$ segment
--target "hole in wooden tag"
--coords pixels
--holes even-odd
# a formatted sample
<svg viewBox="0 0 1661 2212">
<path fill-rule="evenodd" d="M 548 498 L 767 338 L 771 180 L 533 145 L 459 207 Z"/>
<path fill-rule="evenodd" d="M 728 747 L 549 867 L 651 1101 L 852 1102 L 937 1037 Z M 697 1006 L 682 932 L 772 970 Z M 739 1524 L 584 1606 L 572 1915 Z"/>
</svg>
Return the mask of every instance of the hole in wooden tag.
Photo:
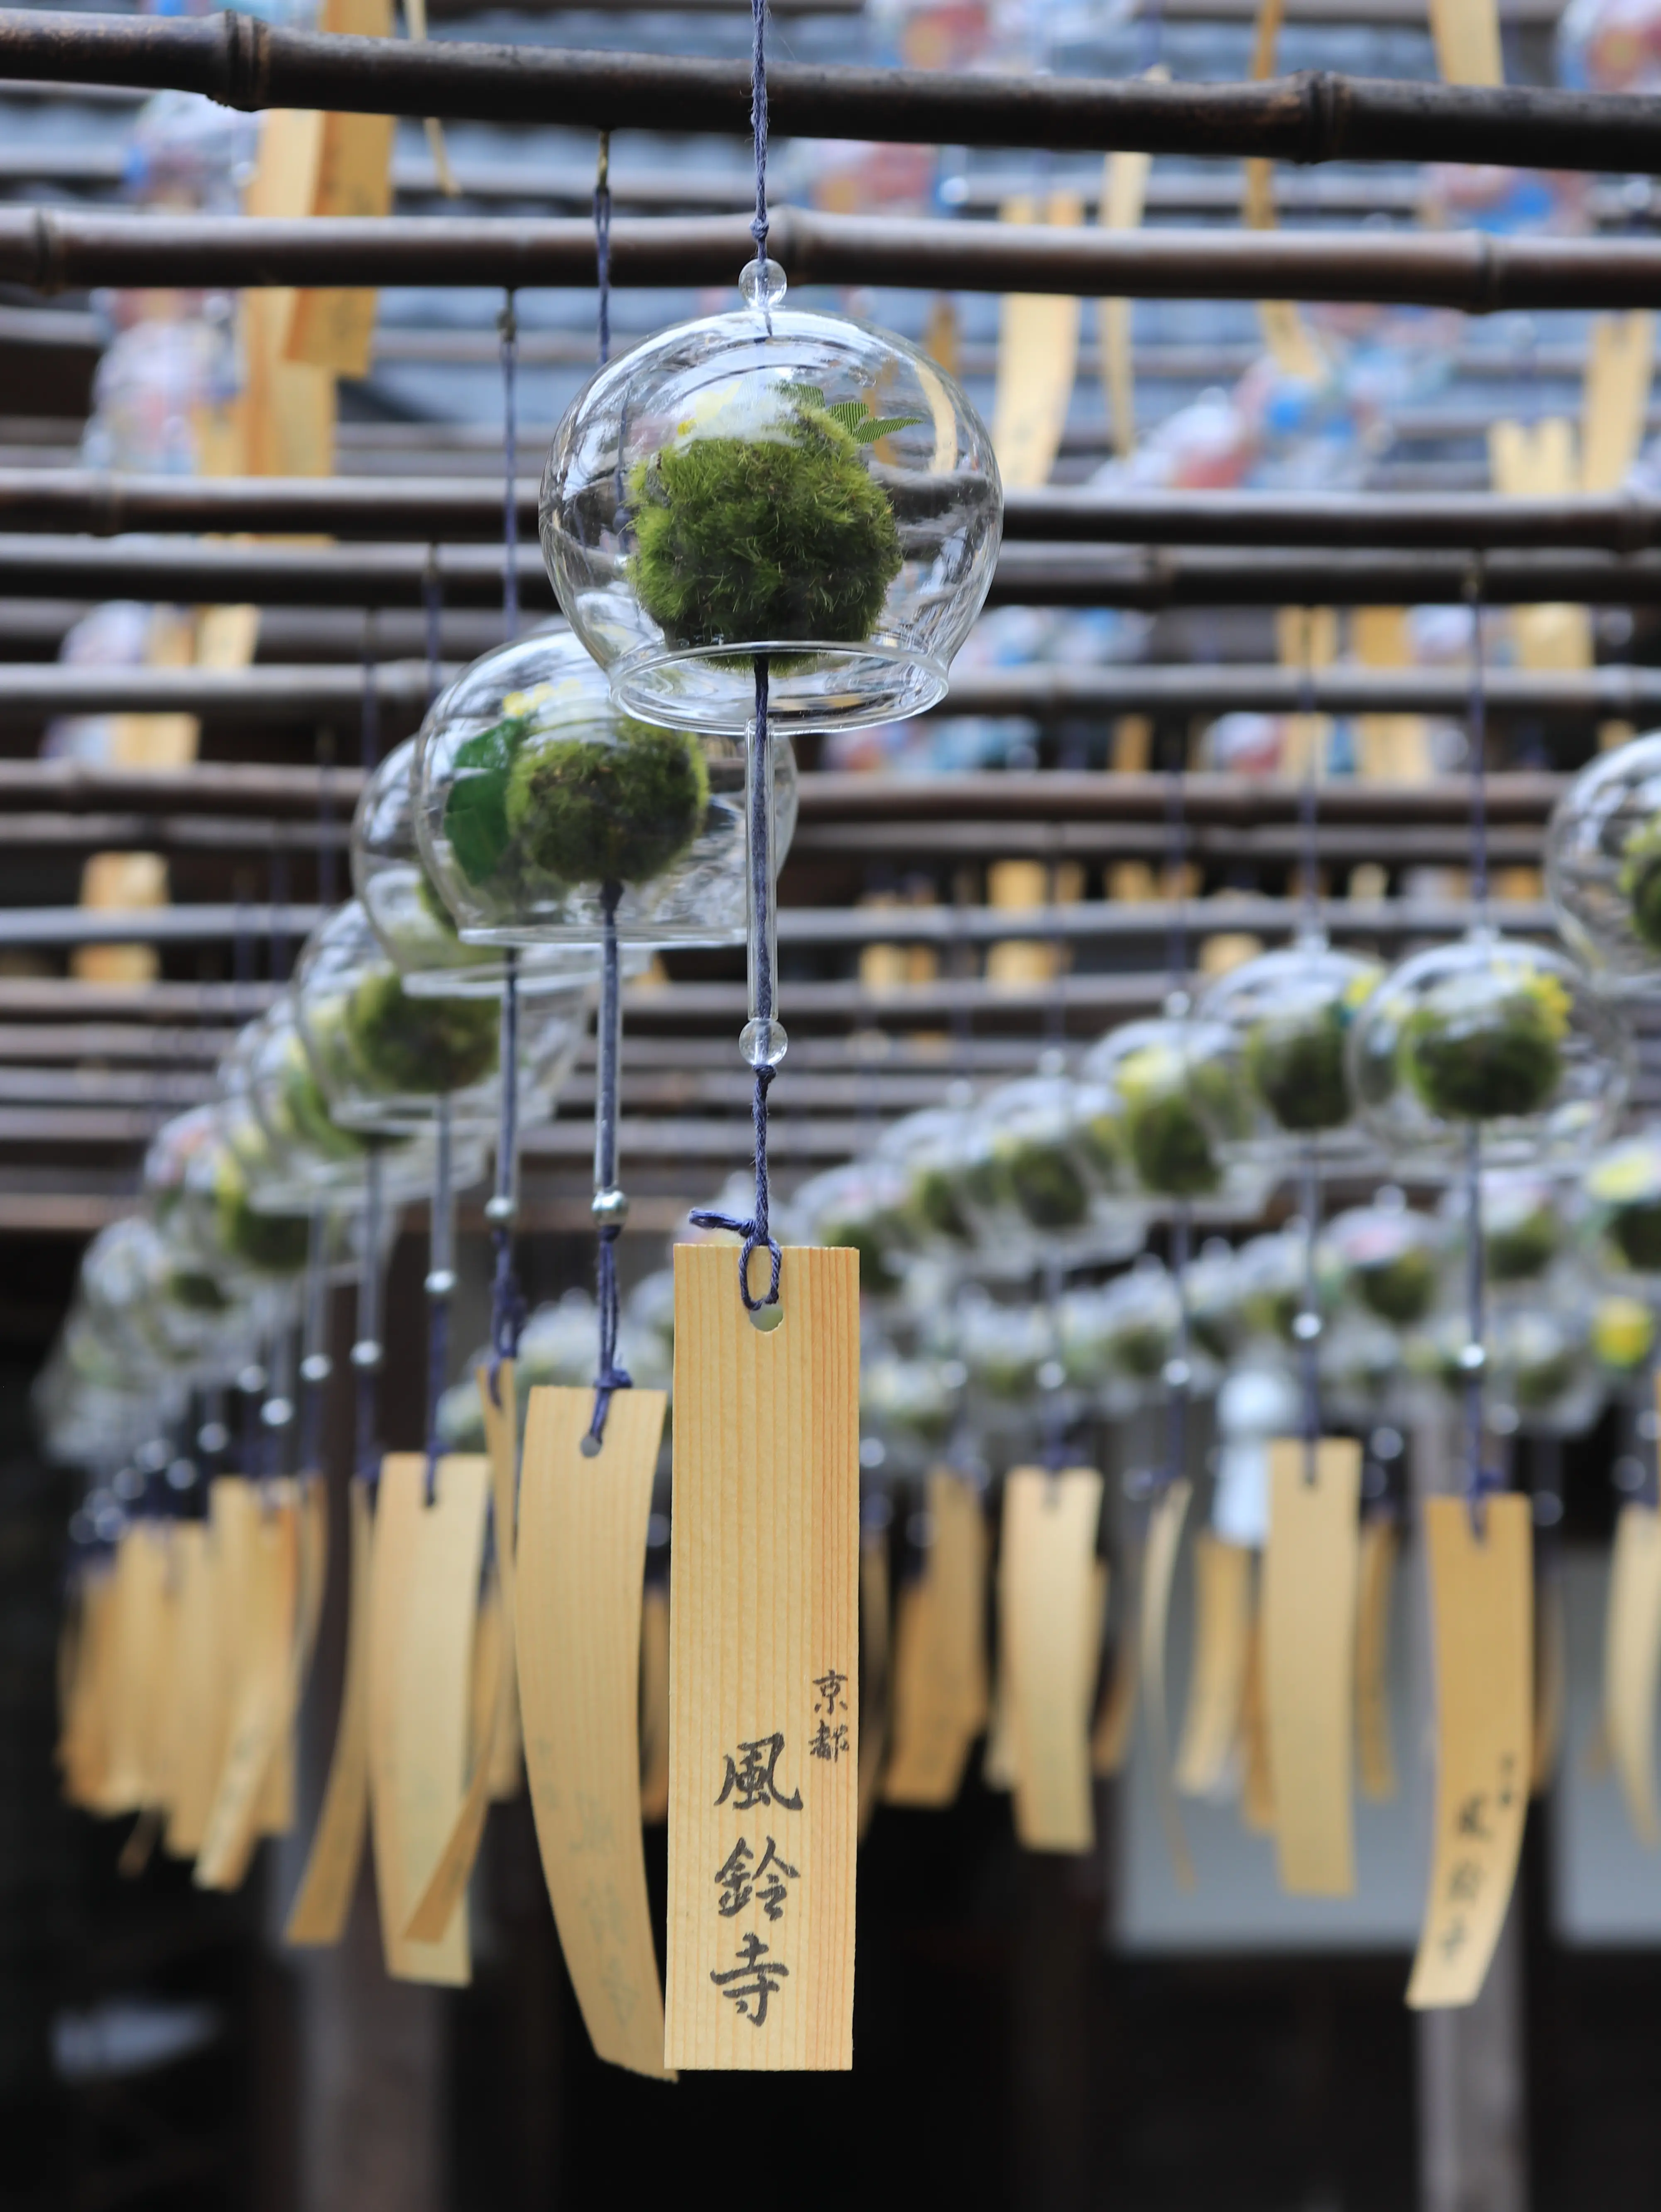
<svg viewBox="0 0 1661 2212">
<path fill-rule="evenodd" d="M 747 1316 L 752 1327 L 760 1333 L 771 1333 L 782 1324 L 784 1317 L 782 1303 L 746 1310 Z"/>
</svg>

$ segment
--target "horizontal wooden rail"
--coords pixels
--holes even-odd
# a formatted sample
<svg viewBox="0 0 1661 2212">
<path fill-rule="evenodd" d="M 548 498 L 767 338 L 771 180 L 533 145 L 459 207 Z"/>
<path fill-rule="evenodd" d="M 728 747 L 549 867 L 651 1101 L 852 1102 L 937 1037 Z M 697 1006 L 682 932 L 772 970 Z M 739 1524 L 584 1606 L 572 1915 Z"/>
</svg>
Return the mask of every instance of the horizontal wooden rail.
<svg viewBox="0 0 1661 2212">
<path fill-rule="evenodd" d="M 1661 170 L 1661 118 L 1652 98 L 1508 88 L 1493 89 L 1359 78 L 1323 72 L 1257 83 L 1170 82 L 830 66 L 777 60 L 768 70 L 774 132 L 912 143 L 1267 156 L 1285 161 L 1432 161 L 1612 172 Z M 749 70 L 746 63 L 449 41 L 429 44 L 300 33 L 239 15 L 161 19 L 15 9 L 0 10 L 0 77 L 192 90 L 241 109 L 301 107 L 612 130 L 633 128 L 747 137 L 751 131 Z"/>
<path fill-rule="evenodd" d="M 784 208 L 775 216 L 769 249 L 796 285 L 865 285 L 1108 296 L 1396 303 L 1455 308 L 1474 314 L 1549 308 L 1639 308 L 1661 301 L 1661 240 L 1498 236 L 1485 232 L 1136 230 L 842 216 Z M 421 285 L 592 288 L 595 276 L 593 225 L 585 219 L 425 216 L 308 221 L 40 209 L 0 209 L 0 280 L 46 292 L 115 283 L 131 287 Z M 736 216 L 618 219 L 611 229 L 611 280 L 616 288 L 733 284 L 753 248 L 745 222 Z"/>
</svg>

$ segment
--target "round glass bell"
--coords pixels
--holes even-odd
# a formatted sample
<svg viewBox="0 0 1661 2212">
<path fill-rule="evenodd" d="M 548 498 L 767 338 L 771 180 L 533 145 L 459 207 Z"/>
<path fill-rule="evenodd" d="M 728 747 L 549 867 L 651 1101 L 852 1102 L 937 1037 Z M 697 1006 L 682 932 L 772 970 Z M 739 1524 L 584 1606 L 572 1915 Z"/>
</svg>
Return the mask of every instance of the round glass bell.
<svg viewBox="0 0 1661 2212">
<path fill-rule="evenodd" d="M 365 1205 L 366 1158 L 372 1152 L 380 1157 L 382 1198 L 389 1204 L 426 1195 L 432 1188 L 437 1152 L 430 1129 L 397 1135 L 343 1125 L 334 1119 L 301 1033 L 292 994 L 284 992 L 249 1032 L 247 1059 L 251 1103 L 273 1146 L 275 1175 L 270 1188 L 273 1202 L 354 1209 Z"/>
<path fill-rule="evenodd" d="M 1145 1404 L 1163 1400 L 1167 1389 L 1167 1370 L 1177 1353 L 1181 1309 L 1177 1285 L 1169 1270 L 1150 1255 L 1127 1273 L 1106 1285 L 1100 1293 L 1099 1323 L 1106 1365 L 1104 1405 L 1108 1413 L 1120 1417 Z"/>
<path fill-rule="evenodd" d="M 946 1450 L 956 1423 L 961 1386 L 954 1387 L 946 1363 L 931 1358 L 904 1358 L 884 1346 L 873 1357 L 861 1358 L 860 1381 L 861 1449 L 873 1435 L 884 1444 L 883 1467 L 889 1476 L 922 1474 Z"/>
<path fill-rule="evenodd" d="M 1253 1120 L 1235 1067 L 1232 1033 L 1222 1024 L 1190 1018 L 1162 1018 L 1124 1024 L 1101 1039 L 1086 1056 L 1081 1074 L 1096 1127 L 1095 1141 L 1104 1160 L 1110 1139 L 1125 1166 L 1131 1188 L 1146 1200 L 1186 1203 L 1197 1218 L 1231 1218 L 1260 1210 L 1268 1182 L 1259 1165 L 1239 1156 Z"/>
<path fill-rule="evenodd" d="M 1082 1122 L 1075 1086 L 1066 1075 L 1048 1073 L 1002 1085 L 986 1096 L 972 1113 L 961 1183 L 983 1251 L 1000 1255 L 1000 1272 L 1023 1273 L 1049 1262 L 1078 1265 L 1127 1257 L 1142 1243 L 1142 1214 L 1122 1194 L 1116 1199 L 1099 1176 L 1100 1158 L 1080 1134 Z"/>
<path fill-rule="evenodd" d="M 206 1263 L 227 1269 L 234 1276 L 266 1288 L 291 1287 L 305 1272 L 310 1245 L 310 1224 L 304 1212 L 277 1212 L 263 1210 L 254 1202 L 260 1164 L 251 1165 L 233 1140 L 232 1130 L 245 1136 L 251 1127 L 269 1152 L 269 1143 L 250 1114 L 245 1120 L 240 1102 L 233 1102 L 230 1111 L 216 1109 L 215 1139 L 193 1153 L 185 1174 L 185 1202 L 191 1239 Z"/>
<path fill-rule="evenodd" d="M 1652 732 L 1597 757 L 1573 779 L 1554 808 L 1546 839 L 1546 890 L 1565 941 L 1606 988 L 1618 993 L 1646 989 L 1661 980 L 1661 732 Z"/>
<path fill-rule="evenodd" d="M 380 943 L 399 969 L 405 988 L 413 995 L 501 996 L 511 969 L 521 994 L 573 990 L 599 981 L 599 962 L 598 945 L 583 943 L 527 947 L 511 953 L 496 945 L 465 942 L 426 869 L 417 837 L 418 740 L 411 738 L 392 750 L 375 769 L 361 793 L 351 831 L 350 860 L 354 889 Z M 650 952 L 632 945 L 623 952 L 623 973 L 639 974 L 649 964 Z"/>
<path fill-rule="evenodd" d="M 1542 1280 L 1569 1247 L 1571 1233 L 1568 1210 L 1570 1194 L 1561 1181 L 1542 1171 L 1521 1169 L 1484 1171 L 1481 1180 L 1481 1211 L 1485 1278 L 1489 1288 L 1500 1294 Z M 1463 1192 L 1449 1191 L 1443 1202 L 1443 1212 L 1463 1241 L 1468 1227 L 1466 1202 Z"/>
<path fill-rule="evenodd" d="M 891 1124 L 879 1140 L 877 1155 L 893 1167 L 905 1186 L 904 1209 L 909 1231 L 919 1251 L 971 1268 L 977 1258 L 975 1221 L 961 1187 L 969 1158 L 973 1115 L 967 1102 L 916 1111 Z"/>
<path fill-rule="evenodd" d="M 1661 1276 L 1661 1125 L 1651 1124 L 1610 1145 L 1588 1164 L 1581 1183 L 1586 1206 L 1585 1231 L 1605 1265 L 1616 1273 L 1642 1277 Z"/>
<path fill-rule="evenodd" d="M 361 904 L 353 901 L 329 918 L 311 938 L 296 968 L 295 1000 L 299 1030 L 333 1121 L 350 1129 L 416 1131 L 431 1125 L 447 1097 L 453 1127 L 486 1136 L 495 1129 L 499 1111 L 499 1009 L 494 999 L 411 996 L 374 933 Z M 567 998 L 538 997 L 527 1006 L 520 1027 L 520 1116 L 528 1121 L 549 1104 L 573 1065 L 586 1027 L 587 997 L 575 994 Z"/>
<path fill-rule="evenodd" d="M 618 710 L 603 677 L 577 639 L 564 632 L 526 638 L 478 659 L 434 703 L 417 737 L 417 831 L 425 866 L 466 945 L 591 947 L 602 943 L 607 896 L 613 896 L 620 945 L 736 945 L 746 936 L 746 746 L 743 737 L 672 730 Z M 794 830 L 798 793 L 794 752 L 786 742 L 772 747 L 774 865 L 782 865 Z"/>
<path fill-rule="evenodd" d="M 1449 1232 L 1440 1219 L 1408 1207 L 1399 1193 L 1381 1195 L 1372 1206 L 1350 1209 L 1336 1215 L 1323 1227 L 1317 1247 L 1317 1263 L 1325 1297 L 1395 1329 L 1427 1322 L 1440 1300 L 1450 1244 Z"/>
<path fill-rule="evenodd" d="M 824 1247 L 854 1249 L 860 1257 L 860 1290 L 866 1297 L 882 1299 L 895 1296 L 903 1289 L 912 1243 L 906 1212 L 906 1189 L 901 1176 L 890 1163 L 875 1158 L 867 1162 L 851 1162 L 815 1176 L 802 1184 L 789 1204 L 792 1233 L 805 1243 Z"/>
<path fill-rule="evenodd" d="M 1041 1373 L 1055 1356 L 1054 1332 L 1046 1310 L 1035 1304 L 1000 1304 L 983 1294 L 963 1298 L 958 1312 L 958 1347 L 970 1384 L 972 1415 L 981 1430 L 1002 1434 L 1027 1430 L 1036 1420 L 1042 1391 Z"/>
<path fill-rule="evenodd" d="M 1244 1137 L 1222 1139 L 1225 1151 L 1238 1149 L 1276 1165 L 1312 1146 L 1322 1161 L 1349 1159 L 1366 1148 L 1366 1138 L 1354 1126 L 1355 1103 L 1348 1066 L 1347 1044 L 1353 1021 L 1384 972 L 1378 964 L 1335 950 L 1320 938 L 1311 937 L 1246 960 L 1221 977 L 1203 997 L 1197 1012 L 1201 1022 L 1220 1024 L 1230 1031 L 1239 1080 L 1251 1107 L 1251 1122 Z"/>
<path fill-rule="evenodd" d="M 741 735 L 753 714 L 755 659 L 770 661 L 770 720 L 780 732 L 855 728 L 910 716 L 936 703 L 989 586 L 1001 532 L 1001 486 L 989 434 L 957 382 L 908 340 L 837 316 L 783 309 L 784 273 L 770 262 L 744 271 L 745 309 L 677 326 L 599 370 L 571 404 L 553 441 L 541 489 L 540 526 L 545 559 L 562 607 L 626 712 L 686 728 Z"/>
<path fill-rule="evenodd" d="M 1488 1165 L 1528 1165 L 1556 1155 L 1568 1160 L 1603 1139 L 1619 1115 L 1629 1079 L 1629 1044 L 1616 1015 L 1573 961 L 1545 946 L 1480 933 L 1416 953 L 1390 972 L 1365 1005 L 1352 1031 L 1350 1069 L 1363 1120 L 1393 1160 L 1445 1172 L 1463 1149 L 1469 1131 L 1481 1131 L 1482 1159 Z"/>
</svg>

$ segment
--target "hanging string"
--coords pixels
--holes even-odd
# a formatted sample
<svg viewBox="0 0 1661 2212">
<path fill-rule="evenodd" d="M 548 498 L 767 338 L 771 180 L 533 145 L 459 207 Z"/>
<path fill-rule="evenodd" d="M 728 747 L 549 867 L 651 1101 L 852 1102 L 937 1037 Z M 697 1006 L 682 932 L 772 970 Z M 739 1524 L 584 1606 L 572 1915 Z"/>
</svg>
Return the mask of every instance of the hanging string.
<svg viewBox="0 0 1661 2212">
<path fill-rule="evenodd" d="M 610 232 L 611 215 L 611 198 L 609 182 L 610 131 L 605 130 L 599 134 L 596 182 L 592 200 L 596 238 L 598 307 L 597 320 L 598 360 L 602 368 L 609 360 L 611 346 L 610 314 Z"/>
<path fill-rule="evenodd" d="M 304 1298 L 304 1322 L 300 1375 L 303 1386 L 300 1446 L 300 1470 L 303 1474 L 321 1471 L 323 1389 L 332 1373 L 332 1361 L 326 1347 L 328 1316 L 329 1216 L 325 1207 L 314 1206 L 310 1219 Z"/>
<path fill-rule="evenodd" d="M 751 1016 L 741 1042 L 755 1070 L 753 1104 L 755 1193 L 752 1215 L 745 1220 L 706 1209 L 694 1210 L 690 1218 L 694 1225 L 723 1230 L 740 1237 L 739 1288 L 746 1310 L 752 1313 L 778 1303 L 782 1250 L 770 1233 L 769 1219 L 768 1095 L 782 1054 L 782 1032 L 774 1020 L 773 930 L 769 925 L 774 900 L 771 858 L 772 775 L 768 710 L 769 662 L 764 653 L 755 661 L 755 718 L 749 767 L 749 811 Z M 760 1298 L 751 1295 L 749 1265 L 755 1250 L 764 1248 L 770 1255 L 770 1286 Z"/>
<path fill-rule="evenodd" d="M 755 214 L 750 228 L 755 244 L 760 278 L 758 295 L 767 337 L 773 336 L 771 305 L 766 277 L 770 224 L 767 201 L 766 179 L 769 124 L 765 64 L 765 27 L 767 0 L 752 0 L 752 58 L 751 116 L 754 152 Z"/>
<path fill-rule="evenodd" d="M 518 334 L 514 291 L 508 289 L 498 319 L 503 412 L 504 500 L 503 621 L 505 641 L 511 644 L 518 636 L 520 616 L 517 569 L 516 371 Z"/>
<path fill-rule="evenodd" d="M 378 1453 L 376 1445 L 377 1378 L 382 1358 L 380 1335 L 380 1281 L 383 1202 L 382 1153 L 374 1146 L 366 1152 L 362 1260 L 358 1282 L 356 1332 L 350 1356 L 356 1377 L 355 1463 L 358 1478 L 373 1488 L 378 1478 Z"/>
<path fill-rule="evenodd" d="M 1465 1146 L 1468 1340 L 1460 1358 L 1464 1380 L 1468 1500 L 1474 1534 L 1480 1540 L 1484 1533 L 1483 1497 L 1503 1487 L 1502 1477 L 1484 1467 L 1484 1388 L 1486 1361 L 1486 1290 L 1482 1196 L 1482 1126 L 1475 1120 L 1468 1125 Z M 1478 931 L 1487 930 L 1488 880 L 1486 807 L 1486 690 L 1482 641 L 1483 571 L 1481 554 L 1474 556 L 1466 589 L 1470 614 L 1471 669 L 1468 735 L 1470 791 L 1470 896 Z"/>
<path fill-rule="evenodd" d="M 617 909 L 624 886 L 613 879 L 602 886 L 603 945 L 600 1002 L 597 1024 L 595 1138 L 593 1212 L 598 1231 L 597 1286 L 599 1354 L 593 1417 L 583 1449 L 591 1456 L 600 1449 L 611 1396 L 616 1390 L 632 1387 L 631 1376 L 616 1361 L 619 1306 L 615 1247 L 627 1218 L 628 1200 L 618 1180 L 618 1081 L 621 1030 L 620 977 Z"/>
<path fill-rule="evenodd" d="M 437 1464 L 441 1448 L 438 1431 L 439 1405 L 447 1380 L 449 1303 L 455 1289 L 453 1168 L 453 1096 L 446 1091 L 438 1097 L 435 1121 L 436 1161 L 429 1229 L 429 1262 L 424 1286 L 429 1301 L 426 1417 L 427 1456 L 425 1484 L 426 1502 L 430 1506 L 435 1500 Z"/>
<path fill-rule="evenodd" d="M 1301 1308 L 1293 1322 L 1300 1366 L 1305 1482 L 1312 1486 L 1316 1480 L 1320 1428 L 1319 1350 L 1322 1332 L 1316 1259 L 1322 1200 L 1317 1137 L 1311 1130 L 1303 1139 L 1300 1163 L 1300 1199 L 1305 1226 L 1304 1273 Z M 1321 727 L 1315 713 L 1314 611 L 1306 607 L 1303 611 L 1303 642 L 1300 710 L 1306 746 L 1299 799 L 1302 915 L 1299 933 L 1306 941 L 1322 938 L 1318 878 L 1317 794 Z"/>
<path fill-rule="evenodd" d="M 1185 880 L 1186 838 L 1183 738 L 1169 736 L 1165 801 L 1167 896 L 1171 904 L 1167 942 L 1168 988 L 1164 1011 L 1168 1019 L 1183 1019 L 1190 1010 L 1187 986 L 1189 957 Z M 1166 1468 L 1161 1488 L 1185 1476 L 1187 1463 L 1187 1413 L 1192 1377 L 1190 1328 L 1186 1279 L 1191 1245 L 1191 1208 L 1184 1197 L 1175 1206 L 1171 1228 L 1171 1265 L 1177 1308 L 1174 1349 L 1163 1373 L 1167 1393 Z"/>
</svg>

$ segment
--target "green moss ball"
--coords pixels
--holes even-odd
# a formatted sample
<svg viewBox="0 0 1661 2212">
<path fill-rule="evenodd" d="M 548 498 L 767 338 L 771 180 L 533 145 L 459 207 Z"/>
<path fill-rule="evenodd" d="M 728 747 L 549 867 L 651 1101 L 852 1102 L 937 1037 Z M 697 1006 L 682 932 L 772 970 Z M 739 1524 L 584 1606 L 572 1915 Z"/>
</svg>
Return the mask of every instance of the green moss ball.
<svg viewBox="0 0 1661 2212">
<path fill-rule="evenodd" d="M 641 605 L 673 647 L 697 647 L 765 640 L 857 643 L 869 637 L 904 560 L 897 527 L 886 495 L 865 466 L 858 441 L 823 408 L 800 400 L 764 437 L 709 436 L 665 447 L 630 474 L 630 492 L 636 541 L 630 573 Z"/>
<path fill-rule="evenodd" d="M 229 1302 L 216 1278 L 204 1270 L 180 1267 L 171 1269 L 167 1279 L 166 1289 L 168 1300 L 182 1310 L 198 1315 L 218 1315 L 227 1310 Z"/>
<path fill-rule="evenodd" d="M 1341 1127 L 1350 1117 L 1353 1104 L 1345 1068 L 1345 1025 L 1339 1008 L 1335 1005 L 1287 1017 L 1265 1018 L 1252 1028 L 1245 1048 L 1247 1079 L 1281 1128 L 1290 1132 L 1311 1133 Z"/>
<path fill-rule="evenodd" d="M 1409 1249 L 1375 1265 L 1357 1268 L 1354 1279 L 1355 1292 L 1362 1305 L 1378 1318 L 1399 1328 L 1424 1321 L 1433 1305 L 1438 1286 L 1438 1270 L 1433 1255 L 1421 1249 Z"/>
<path fill-rule="evenodd" d="M 220 1248 L 234 1260 L 256 1273 L 287 1276 L 299 1273 L 307 1265 L 309 1245 L 309 1222 L 302 1216 L 262 1213 L 253 1207 L 240 1171 L 224 1163 L 216 1175 L 214 1191 L 215 1227 Z"/>
<path fill-rule="evenodd" d="M 1179 1091 L 1171 1091 L 1129 1103 L 1124 1118 L 1130 1154 L 1137 1178 L 1149 1190 L 1172 1196 L 1199 1196 L 1215 1191 L 1220 1176 L 1206 1125 L 1190 1101 Z"/>
<path fill-rule="evenodd" d="M 821 1242 L 828 1248 L 852 1249 L 858 1254 L 861 1289 L 867 1295 L 885 1295 L 898 1288 L 903 1276 L 884 1235 L 873 1221 L 849 1219 L 824 1221 L 820 1225 Z"/>
<path fill-rule="evenodd" d="M 1397 1057 L 1408 1082 L 1430 1111 L 1443 1119 L 1472 1121 L 1528 1115 L 1547 1104 L 1561 1077 L 1565 1019 L 1554 1000 L 1543 993 L 1519 988 L 1482 1002 L 1440 1006 L 1433 994 L 1414 1010 L 1403 1025 Z"/>
<path fill-rule="evenodd" d="M 494 1000 L 452 997 L 414 998 L 405 993 L 395 970 L 378 969 L 360 981 L 348 1003 L 345 1024 L 353 1051 L 372 1084 L 388 1093 L 433 1095 L 466 1089 L 494 1073 L 498 1064 L 499 1012 Z"/>
<path fill-rule="evenodd" d="M 1608 1237 L 1630 1269 L 1641 1273 L 1661 1273 L 1661 1200 L 1638 1201 L 1616 1207 L 1608 1224 Z"/>
<path fill-rule="evenodd" d="M 913 1176 L 909 1190 L 909 1209 L 913 1220 L 924 1236 L 964 1245 L 972 1242 L 973 1231 L 964 1214 L 952 1175 L 943 1167 L 925 1167 Z"/>
<path fill-rule="evenodd" d="M 1489 1279 L 1495 1283 L 1511 1283 L 1532 1279 L 1544 1272 L 1559 1250 L 1562 1237 L 1556 1218 L 1548 1209 L 1542 1207 L 1530 1212 L 1502 1227 L 1488 1229 L 1484 1237 L 1485 1256 Z"/>
<path fill-rule="evenodd" d="M 363 1139 L 338 1124 L 332 1118 L 326 1097 L 301 1048 L 296 1043 L 283 1077 L 281 1091 L 282 1103 L 295 1136 L 308 1149 L 324 1158 L 346 1160 L 358 1156 L 366 1147 Z"/>
<path fill-rule="evenodd" d="M 506 806 L 508 830 L 533 866 L 566 884 L 644 883 L 662 873 L 688 848 L 702 827 L 709 801 L 708 772 L 701 744 L 686 733 L 625 721 L 614 742 L 575 738 L 556 739 L 520 749 L 508 778 Z"/>
<path fill-rule="evenodd" d="M 1037 1230 L 1050 1231 L 1069 1231 L 1083 1224 L 1089 1214 L 1089 1192 L 1079 1168 L 1065 1145 L 1033 1139 L 1010 1142 L 1004 1150 L 1004 1164 L 1016 1201 L 1023 1215 Z"/>
</svg>

